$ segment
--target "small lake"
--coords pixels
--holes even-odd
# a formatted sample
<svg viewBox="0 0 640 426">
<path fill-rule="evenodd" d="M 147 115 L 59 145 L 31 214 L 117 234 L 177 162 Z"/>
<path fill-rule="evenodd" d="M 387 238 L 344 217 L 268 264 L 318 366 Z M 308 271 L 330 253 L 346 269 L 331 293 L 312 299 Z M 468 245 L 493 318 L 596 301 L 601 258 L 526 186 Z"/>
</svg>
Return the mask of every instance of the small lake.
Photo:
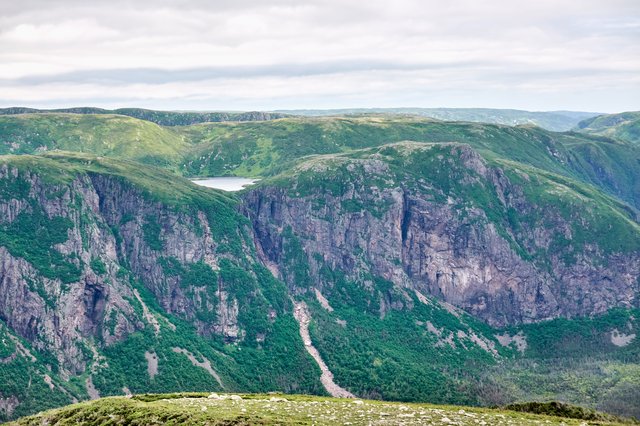
<svg viewBox="0 0 640 426">
<path fill-rule="evenodd" d="M 192 182 L 198 185 L 210 188 L 220 189 L 226 191 L 238 191 L 248 186 L 253 184 L 260 179 L 253 179 L 238 177 L 211 177 L 207 178 L 193 179 Z"/>
</svg>

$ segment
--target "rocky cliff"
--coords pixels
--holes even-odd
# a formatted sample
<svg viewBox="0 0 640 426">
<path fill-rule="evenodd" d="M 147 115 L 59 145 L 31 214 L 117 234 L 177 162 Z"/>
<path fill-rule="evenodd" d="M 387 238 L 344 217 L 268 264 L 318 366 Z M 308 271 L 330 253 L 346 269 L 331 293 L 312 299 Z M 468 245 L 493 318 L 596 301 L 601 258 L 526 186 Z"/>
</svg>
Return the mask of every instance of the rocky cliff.
<svg viewBox="0 0 640 426">
<path fill-rule="evenodd" d="M 601 313 L 613 307 L 638 306 L 640 287 L 640 229 L 630 213 L 602 202 L 589 187 L 535 169 L 488 162 L 468 145 L 401 143 L 359 153 L 315 158 L 301 165 L 290 175 L 277 178 L 245 195 L 247 214 L 251 217 L 265 261 L 281 266 L 282 276 L 296 293 L 307 291 L 309 286 L 331 286 L 322 273 L 323 268 L 336 269 L 369 288 L 374 275 L 403 288 L 435 296 L 497 326 Z M 295 273 L 296 264 L 307 263 L 310 278 L 301 283 Z M 300 253 L 291 253 L 295 245 Z"/>
<path fill-rule="evenodd" d="M 211 360 L 225 357 L 212 351 L 211 345 L 221 348 L 226 344 L 244 345 L 255 364 L 272 362 L 260 347 L 265 345 L 276 351 L 288 345 L 292 363 L 300 362 L 298 375 L 306 375 L 310 383 L 315 383 L 313 361 L 306 358 L 301 341 L 285 342 L 279 334 L 296 328 L 286 290 L 256 261 L 247 221 L 236 212 L 236 200 L 211 190 L 201 190 L 186 180 L 132 164 L 83 157 L 54 155 L 47 158 L 26 157 L 8 158 L 0 165 L 0 324 L 34 351 L 33 363 L 50 369 L 49 383 L 76 399 L 146 389 L 155 384 L 160 389 L 171 389 L 174 380 L 194 369 L 199 373 L 185 388 L 219 386 L 252 388 L 245 383 L 250 375 L 241 373 L 229 356 L 221 364 L 223 379 L 211 365 Z M 7 346 L 7 357 L 0 367 L 0 373 L 19 367 Z M 278 374 L 263 370 L 263 386 L 258 381 L 252 387 L 269 386 Z M 132 377 L 131 368 L 150 373 L 140 381 Z M 296 380 L 279 379 L 281 387 L 298 386 Z M 0 391 L 0 397 L 30 399 L 25 395 L 6 395 Z M 270 363 L 273 369 L 283 368 L 284 360 Z M 126 347 L 134 352 L 121 356 Z M 79 379 L 83 382 L 79 388 L 73 383 Z M 13 413 L 16 403 L 4 413 Z M 177 191 L 168 196 L 166 190 Z M 169 185 L 164 180 L 176 181 Z"/>
<path fill-rule="evenodd" d="M 168 172 L 127 161 L 69 153 L 0 157 L 0 382 L 0 418 L 12 417 L 71 401 L 107 395 L 185 390 L 272 391 L 323 393 L 333 390 L 362 397 L 473 404 L 514 400 L 503 396 L 515 381 L 496 382 L 483 376 L 487 370 L 530 355 L 547 358 L 550 345 L 539 338 L 556 323 L 537 323 L 554 318 L 587 316 L 637 306 L 640 234 L 633 209 L 587 184 L 524 164 L 487 155 L 466 144 L 402 142 L 337 154 L 312 156 L 237 196 L 199 187 Z M 567 332 L 561 340 L 577 346 L 595 336 L 592 350 L 636 360 L 634 310 L 599 322 L 591 334 Z"/>
</svg>

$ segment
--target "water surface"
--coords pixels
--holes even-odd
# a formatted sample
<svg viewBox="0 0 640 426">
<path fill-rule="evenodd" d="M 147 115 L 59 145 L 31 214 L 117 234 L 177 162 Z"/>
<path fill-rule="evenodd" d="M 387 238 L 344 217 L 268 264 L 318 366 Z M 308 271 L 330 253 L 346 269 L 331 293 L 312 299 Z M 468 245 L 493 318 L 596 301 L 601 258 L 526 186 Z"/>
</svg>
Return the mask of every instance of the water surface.
<svg viewBox="0 0 640 426">
<path fill-rule="evenodd" d="M 260 179 L 254 179 L 238 177 L 210 177 L 208 178 L 193 179 L 192 182 L 198 185 L 228 191 L 238 191 L 248 186 L 253 184 Z"/>
</svg>

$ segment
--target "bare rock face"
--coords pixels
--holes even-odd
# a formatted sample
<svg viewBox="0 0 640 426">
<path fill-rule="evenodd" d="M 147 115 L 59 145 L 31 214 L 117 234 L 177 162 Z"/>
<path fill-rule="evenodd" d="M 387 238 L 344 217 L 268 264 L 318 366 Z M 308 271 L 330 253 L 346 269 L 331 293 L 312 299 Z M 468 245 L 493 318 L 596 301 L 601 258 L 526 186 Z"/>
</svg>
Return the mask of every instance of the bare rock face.
<svg viewBox="0 0 640 426">
<path fill-rule="evenodd" d="M 169 259 L 181 268 L 199 262 L 217 271 L 219 258 L 208 219 L 204 214 L 178 210 L 147 198 L 132 185 L 110 176 L 81 174 L 70 183 L 54 184 L 43 182 L 37 174 L 20 172 L 5 165 L 0 171 L 0 191 L 4 184 L 11 192 L 0 198 L 0 319 L 17 334 L 26 339 L 37 349 L 54 354 L 61 368 L 61 376 L 68 376 L 84 372 L 93 362 L 91 349 L 95 344 L 106 346 L 122 341 L 132 332 L 151 326 L 149 313 L 135 289 L 136 285 L 144 286 L 167 312 L 191 321 L 202 335 L 221 334 L 229 341 L 241 339 L 243 334 L 238 322 L 238 303 L 232 294 L 216 295 L 217 281 L 185 285 L 180 275 L 170 275 L 163 267 L 163 261 Z M 149 241 L 149 225 L 157 234 L 155 244 Z M 32 236 L 42 235 L 42 241 L 25 241 Z M 200 314 L 202 310 L 213 313 L 206 317 Z M 47 272 L 52 265 L 59 268 L 52 272 Z"/>
<path fill-rule="evenodd" d="M 17 256 L 5 247 L 0 247 L 0 318 L 14 331 L 31 342 L 35 348 L 52 352 L 69 373 L 76 374 L 85 370 L 87 364 L 85 343 L 87 339 L 99 339 L 108 344 L 122 339 L 130 333 L 144 326 L 133 307 L 126 299 L 133 297 L 130 286 L 117 277 L 117 259 L 115 255 L 115 242 L 105 223 L 94 216 L 91 221 L 83 219 L 95 212 L 97 196 L 86 179 L 77 181 L 70 187 L 63 188 L 59 198 L 47 197 L 47 190 L 36 176 L 30 176 L 24 180 L 30 185 L 30 196 L 24 200 L 0 200 L 0 209 L 14 212 L 4 217 L 2 224 L 6 226 L 17 220 L 19 214 L 30 215 L 41 208 L 46 215 L 45 226 L 50 218 L 65 218 L 75 225 L 66 230 L 68 239 L 54 248 L 57 252 L 68 258 L 69 265 L 77 270 L 77 278 L 70 282 L 44 276 L 34 265 L 23 258 Z M 105 268 L 102 274 L 96 275 L 89 266 L 93 259 L 100 259 Z M 111 319 L 110 327 L 106 325 L 106 317 Z M 32 241 L 24 243 L 34 245 L 39 242 Z"/>
<path fill-rule="evenodd" d="M 399 288 L 412 289 L 435 296 L 495 325 L 533 322 L 563 316 L 568 317 L 597 314 L 616 306 L 630 307 L 638 303 L 640 266 L 640 251 L 605 253 L 596 243 L 583 245 L 579 250 L 570 245 L 575 224 L 561 216 L 552 205 L 535 205 L 523 192 L 523 184 L 514 183 L 501 168 L 490 166 L 468 146 L 454 145 L 427 167 L 447 167 L 454 172 L 439 184 L 419 177 L 399 180 L 389 165 L 374 156 L 332 165 L 304 165 L 298 172 L 303 177 L 284 185 L 262 186 L 245 195 L 245 210 L 253 222 L 257 243 L 266 263 L 285 265 L 293 242 L 299 244 L 315 286 L 327 285 L 319 270 L 324 266 L 341 271 L 355 281 L 366 273 L 383 278 Z M 488 207 L 519 217 L 541 217 L 526 226 L 495 221 Z M 338 170 L 351 178 L 339 191 L 327 191 L 320 183 Z M 313 172 L 319 189 L 305 192 L 303 178 L 308 172 Z M 557 233 L 564 233 L 569 243 L 565 250 L 552 246 Z M 291 275 L 283 274 L 293 291 L 308 291 Z M 476 195 L 481 202 L 470 203 L 460 198 L 463 191 Z M 440 190 L 455 179 L 460 188 L 447 194 Z M 490 203 L 482 204 L 484 194 L 472 193 L 468 187 L 491 195 Z M 577 218 L 587 229 L 590 225 L 587 218 Z M 403 149 L 431 149 L 408 144 Z M 570 262 L 565 259 L 569 250 L 573 256 Z"/>
</svg>

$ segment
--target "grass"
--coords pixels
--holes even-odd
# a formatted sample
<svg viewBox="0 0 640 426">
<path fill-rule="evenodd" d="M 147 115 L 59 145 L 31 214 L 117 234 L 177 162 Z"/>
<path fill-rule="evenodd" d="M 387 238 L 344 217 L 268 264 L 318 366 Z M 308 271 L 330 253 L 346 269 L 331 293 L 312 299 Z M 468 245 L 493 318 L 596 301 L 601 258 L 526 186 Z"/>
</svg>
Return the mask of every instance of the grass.
<svg viewBox="0 0 640 426">
<path fill-rule="evenodd" d="M 640 147 L 581 133 L 557 133 L 530 126 L 509 127 L 504 125 L 461 122 L 447 122 L 401 115 L 374 115 L 303 118 L 292 117 L 263 121 L 199 123 L 198 120 L 171 121 L 179 116 L 155 111 L 131 110 L 132 117 L 119 115 L 51 113 L 41 114 L 0 115 L 0 154 L 35 154 L 53 150 L 77 151 L 101 156 L 132 160 L 161 167 L 186 176 L 230 176 L 261 177 L 272 176 L 290 168 L 309 155 L 342 153 L 406 140 L 437 143 L 457 142 L 469 144 L 489 160 L 498 159 L 515 161 L 593 184 L 635 206 L 640 208 L 640 171 L 636 165 L 640 155 Z M 157 116 L 158 122 L 170 125 L 163 126 L 133 117 L 147 118 Z"/>
<path fill-rule="evenodd" d="M 585 133 L 599 135 L 633 143 L 640 143 L 640 112 L 625 112 L 623 113 L 602 115 L 581 121 L 576 128 L 577 131 Z"/>
<path fill-rule="evenodd" d="M 624 424 L 622 419 L 601 418 L 584 420 L 500 409 L 485 409 L 454 406 L 444 406 L 314 397 L 302 395 L 256 394 L 211 394 L 192 394 L 150 395 L 135 396 L 131 398 L 114 397 L 76 404 L 21 419 L 8 425 L 39 425 L 43 424 L 70 425 L 114 425 L 118 424 L 139 425 L 157 424 L 176 425 L 324 425 L 347 424 L 358 425 L 385 424 L 423 425 L 428 424 L 487 425 L 535 425 L 543 423 L 549 425 Z M 559 414 L 572 414 L 578 410 L 558 410 Z"/>
<path fill-rule="evenodd" d="M 117 115 L 52 114 L 27 114 L 11 116 L 0 116 L 0 134 L 4 143 L 0 145 L 0 154 L 29 154 L 51 150 L 77 151 L 98 155 L 138 161 L 142 163 L 170 168 L 174 167 L 178 162 L 182 152 L 186 147 L 187 143 L 180 135 L 169 129 L 150 122 Z"/>
</svg>

